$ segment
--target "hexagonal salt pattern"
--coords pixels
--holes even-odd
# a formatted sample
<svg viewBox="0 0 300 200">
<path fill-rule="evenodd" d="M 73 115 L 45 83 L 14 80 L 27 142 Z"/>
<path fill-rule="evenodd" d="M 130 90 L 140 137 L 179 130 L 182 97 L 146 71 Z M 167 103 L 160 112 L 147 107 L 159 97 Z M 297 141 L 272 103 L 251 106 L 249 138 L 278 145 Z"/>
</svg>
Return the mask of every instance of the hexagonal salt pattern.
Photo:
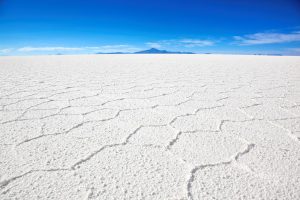
<svg viewBox="0 0 300 200">
<path fill-rule="evenodd" d="M 146 199 L 152 200 L 241 199 L 300 199 L 300 92 L 299 57 L 196 55 L 80 55 L 74 56 L 4 57 L 0 59 L 0 199 L 22 199 L 26 200 L 41 199 Z"/>
</svg>

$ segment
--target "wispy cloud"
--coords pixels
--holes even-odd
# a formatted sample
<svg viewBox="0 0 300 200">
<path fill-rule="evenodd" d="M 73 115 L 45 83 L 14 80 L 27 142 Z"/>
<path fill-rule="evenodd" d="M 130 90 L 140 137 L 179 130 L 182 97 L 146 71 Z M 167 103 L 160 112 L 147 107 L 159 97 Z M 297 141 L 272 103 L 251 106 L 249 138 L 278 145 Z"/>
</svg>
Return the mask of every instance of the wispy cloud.
<svg viewBox="0 0 300 200">
<path fill-rule="evenodd" d="M 234 40 L 240 45 L 251 45 L 268 44 L 283 43 L 300 41 L 300 31 L 295 31 L 297 32 L 285 33 L 259 33 L 251 34 L 243 36 L 234 36 Z"/>
<path fill-rule="evenodd" d="M 154 48 L 159 48 L 168 46 L 173 47 L 197 47 L 212 46 L 216 44 L 218 42 L 213 40 L 195 39 L 191 39 L 187 38 L 185 39 L 177 39 L 163 40 L 155 42 L 150 42 L 146 43 L 146 45 Z"/>
<path fill-rule="evenodd" d="M 7 48 L 5 49 L 0 49 L 0 53 L 3 54 L 9 53 L 14 50 L 11 48 Z"/>
<path fill-rule="evenodd" d="M 103 45 L 105 46 L 93 47 L 85 47 L 85 49 L 90 50 L 92 50 L 101 52 L 105 53 L 114 52 L 129 52 L 129 53 L 141 50 L 140 48 L 130 45 Z"/>
<path fill-rule="evenodd" d="M 149 42 L 145 44 L 148 46 L 154 48 L 161 48 L 162 46 L 163 45 L 157 42 Z"/>
<path fill-rule="evenodd" d="M 185 39 L 178 41 L 183 44 L 186 47 L 198 47 L 209 46 L 213 46 L 215 43 L 216 42 L 211 40 L 207 40 L 191 39 Z"/>
<path fill-rule="evenodd" d="M 90 46 L 82 47 L 48 47 L 50 46 L 44 47 L 33 47 L 29 46 L 16 49 L 18 50 L 17 51 L 21 52 L 25 52 L 44 51 L 50 52 L 65 51 L 90 51 L 95 52 L 97 51 L 105 53 L 114 52 L 131 52 L 140 50 L 141 49 L 130 45 L 105 45 L 103 46 L 94 46 L 88 47 Z"/>
<path fill-rule="evenodd" d="M 32 47 L 28 46 L 26 47 L 18 48 L 17 51 L 24 52 L 41 51 L 76 51 L 83 50 L 83 48 L 75 47 Z"/>
</svg>

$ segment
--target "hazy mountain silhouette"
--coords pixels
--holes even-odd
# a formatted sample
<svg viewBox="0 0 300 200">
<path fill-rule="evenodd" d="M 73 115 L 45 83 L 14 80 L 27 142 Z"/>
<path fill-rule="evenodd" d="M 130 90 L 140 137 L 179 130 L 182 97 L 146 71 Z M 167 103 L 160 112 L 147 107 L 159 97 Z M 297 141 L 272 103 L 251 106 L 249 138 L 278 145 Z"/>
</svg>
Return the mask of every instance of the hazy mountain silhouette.
<svg viewBox="0 0 300 200">
<path fill-rule="evenodd" d="M 189 52 L 174 52 L 165 50 L 161 50 L 154 48 L 152 48 L 147 50 L 135 52 L 134 54 L 193 54 L 195 53 Z"/>
<path fill-rule="evenodd" d="M 195 54 L 192 52 L 175 52 L 164 50 L 160 50 L 155 48 L 151 48 L 151 49 L 140 51 L 132 53 L 124 52 L 111 52 L 107 53 L 99 52 L 95 54 Z"/>
</svg>

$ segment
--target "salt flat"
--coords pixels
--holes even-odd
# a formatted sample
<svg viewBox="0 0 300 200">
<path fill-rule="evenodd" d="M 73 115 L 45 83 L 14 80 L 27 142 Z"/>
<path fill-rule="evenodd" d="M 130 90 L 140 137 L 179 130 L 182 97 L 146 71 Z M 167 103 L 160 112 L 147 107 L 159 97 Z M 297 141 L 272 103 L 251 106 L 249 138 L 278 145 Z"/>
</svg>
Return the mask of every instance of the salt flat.
<svg viewBox="0 0 300 200">
<path fill-rule="evenodd" d="M 0 57 L 0 199 L 154 199 L 231 199 L 300 199 L 300 57 L 205 55 L 84 55 L 72 56 Z"/>
</svg>

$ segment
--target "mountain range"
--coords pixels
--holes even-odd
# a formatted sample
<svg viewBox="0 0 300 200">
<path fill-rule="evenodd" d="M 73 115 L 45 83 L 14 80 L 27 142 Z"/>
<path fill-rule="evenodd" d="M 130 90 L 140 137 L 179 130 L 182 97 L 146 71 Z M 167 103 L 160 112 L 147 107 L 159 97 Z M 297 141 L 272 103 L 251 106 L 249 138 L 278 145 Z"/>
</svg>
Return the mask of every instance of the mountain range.
<svg viewBox="0 0 300 200">
<path fill-rule="evenodd" d="M 172 52 L 174 51 L 161 50 L 154 48 L 149 49 L 145 50 L 132 53 L 120 52 L 113 52 L 107 53 L 99 52 L 95 54 L 195 54 L 192 52 L 179 52 L 176 51 Z"/>
</svg>

